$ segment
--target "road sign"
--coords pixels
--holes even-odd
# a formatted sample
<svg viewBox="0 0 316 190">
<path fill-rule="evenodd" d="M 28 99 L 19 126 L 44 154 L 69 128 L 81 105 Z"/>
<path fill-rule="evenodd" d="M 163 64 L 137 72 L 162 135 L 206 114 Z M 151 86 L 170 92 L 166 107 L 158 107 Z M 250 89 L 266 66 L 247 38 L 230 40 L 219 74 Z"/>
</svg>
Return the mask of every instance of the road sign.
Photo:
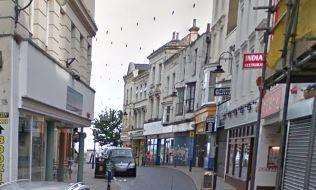
<svg viewBox="0 0 316 190">
<path fill-rule="evenodd" d="M 214 91 L 214 96 L 229 96 L 230 94 L 230 87 L 222 87 L 220 88 L 215 88 Z"/>
<path fill-rule="evenodd" d="M 262 67 L 264 63 L 264 53 L 244 53 L 243 66 L 244 69 L 251 68 L 255 69 L 262 68 Z"/>
</svg>

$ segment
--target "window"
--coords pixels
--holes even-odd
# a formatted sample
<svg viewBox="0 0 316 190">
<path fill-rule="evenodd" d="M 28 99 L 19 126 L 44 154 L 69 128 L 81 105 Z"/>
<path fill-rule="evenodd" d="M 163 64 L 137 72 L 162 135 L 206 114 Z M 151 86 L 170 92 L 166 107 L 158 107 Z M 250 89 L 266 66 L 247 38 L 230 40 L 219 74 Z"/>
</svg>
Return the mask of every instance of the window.
<svg viewBox="0 0 316 190">
<path fill-rule="evenodd" d="M 227 168 L 226 173 L 232 177 L 240 179 L 244 181 L 248 180 L 247 179 L 250 174 L 251 154 L 250 150 L 252 150 L 253 144 L 253 134 L 250 132 L 253 127 L 254 126 L 240 126 L 242 127 L 234 128 L 229 130 L 229 143 L 228 147 Z"/>
<path fill-rule="evenodd" d="M 189 112 L 193 112 L 194 110 L 195 93 L 195 83 L 191 83 L 187 85 L 187 97 L 186 102 L 187 110 L 186 110 L 189 114 Z"/>
<path fill-rule="evenodd" d="M 45 152 L 46 128 L 44 122 L 44 118 L 39 116 L 27 115 L 20 114 L 22 115 L 19 120 L 19 137 L 18 144 L 19 142 L 18 155 L 18 179 L 30 179 L 36 181 L 44 179 L 45 173 Z"/>
<path fill-rule="evenodd" d="M 153 67 L 152 70 L 152 84 L 155 84 L 155 74 L 156 70 L 155 72 L 155 67 Z"/>
<path fill-rule="evenodd" d="M 171 77 L 167 76 L 167 80 L 166 91 L 167 95 L 169 95 L 170 83 L 170 78 Z"/>
<path fill-rule="evenodd" d="M 130 102 L 134 101 L 133 100 L 133 98 L 132 95 L 133 97 L 132 91 L 132 87 L 130 87 Z"/>
<path fill-rule="evenodd" d="M 186 56 L 184 56 L 183 59 L 183 71 L 182 75 L 183 73 L 182 77 L 183 81 L 185 79 L 185 75 L 186 71 L 185 66 L 186 68 Z"/>
<path fill-rule="evenodd" d="M 171 88 L 172 94 L 174 91 L 175 85 L 175 81 L 176 75 L 174 72 L 172 75 L 172 84 Z"/>
<path fill-rule="evenodd" d="M 136 93 L 135 91 L 136 99 L 137 101 L 138 99 L 138 87 L 136 87 Z"/>
<path fill-rule="evenodd" d="M 126 93 L 126 97 L 125 95 L 126 100 L 126 104 L 128 104 L 129 100 L 129 90 L 127 88 Z"/>
<path fill-rule="evenodd" d="M 214 92 L 216 80 L 216 77 L 215 76 L 211 71 L 209 75 L 208 86 L 208 97 L 207 102 L 211 102 L 214 101 Z"/>
<path fill-rule="evenodd" d="M 184 102 L 184 88 L 178 88 L 177 91 L 178 102 L 177 103 L 177 115 L 181 115 L 183 114 Z"/>
<path fill-rule="evenodd" d="M 236 27 L 237 25 L 238 8 L 238 0 L 229 0 L 229 10 L 228 15 L 227 30 L 227 34 L 231 33 Z"/>
<path fill-rule="evenodd" d="M 195 76 L 196 74 L 197 59 L 198 57 L 198 48 L 196 48 L 194 52 L 194 57 L 193 70 L 193 74 L 191 75 Z"/>
<path fill-rule="evenodd" d="M 159 64 L 158 77 L 158 83 L 161 83 L 161 76 L 162 68 L 162 64 Z"/>
<path fill-rule="evenodd" d="M 238 91 L 237 87 L 239 83 L 239 65 L 240 55 L 238 52 L 235 57 L 235 72 L 234 70 L 235 74 L 233 76 L 233 81 L 234 85 L 233 96 L 236 101 L 237 97 Z"/>
<path fill-rule="evenodd" d="M 166 113 L 166 120 L 164 120 L 168 123 L 170 120 L 170 113 L 171 107 L 169 106 L 167 106 Z"/>
<path fill-rule="evenodd" d="M 145 83 L 144 86 L 144 98 L 147 98 L 147 83 Z"/>
</svg>

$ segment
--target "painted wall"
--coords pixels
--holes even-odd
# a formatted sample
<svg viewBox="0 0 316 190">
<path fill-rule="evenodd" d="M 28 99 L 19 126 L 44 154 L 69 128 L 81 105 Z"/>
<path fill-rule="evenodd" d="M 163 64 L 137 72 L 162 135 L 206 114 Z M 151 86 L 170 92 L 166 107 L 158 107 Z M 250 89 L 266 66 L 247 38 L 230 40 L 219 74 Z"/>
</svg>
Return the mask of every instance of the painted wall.
<svg viewBox="0 0 316 190">
<path fill-rule="evenodd" d="M 21 49 L 22 55 L 27 59 L 21 59 L 21 68 L 20 73 L 21 77 L 20 82 L 20 95 L 21 97 L 25 96 L 64 110 L 66 110 L 67 90 L 67 85 L 83 95 L 83 110 L 81 116 L 87 118 L 87 113 L 91 113 L 91 118 L 93 118 L 94 106 L 94 92 L 81 83 L 73 79 L 71 75 L 51 60 L 47 58 L 44 54 L 37 50 L 37 49 L 27 42 L 23 42 Z"/>
</svg>

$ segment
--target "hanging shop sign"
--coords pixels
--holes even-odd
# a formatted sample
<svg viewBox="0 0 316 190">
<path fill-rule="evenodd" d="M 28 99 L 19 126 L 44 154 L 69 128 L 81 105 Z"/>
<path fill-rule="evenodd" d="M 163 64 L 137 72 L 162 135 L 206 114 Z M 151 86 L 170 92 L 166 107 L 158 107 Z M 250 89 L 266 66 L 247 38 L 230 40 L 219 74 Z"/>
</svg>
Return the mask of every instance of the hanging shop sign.
<svg viewBox="0 0 316 190">
<path fill-rule="evenodd" d="M 243 68 L 246 69 L 250 68 L 255 69 L 262 68 L 264 63 L 264 53 L 245 53 L 244 55 L 243 64 Z"/>
<path fill-rule="evenodd" d="M 280 84 L 270 89 L 265 95 L 262 101 L 262 113 L 261 117 L 264 118 L 280 111 L 282 107 L 285 87 L 283 84 Z"/>
<path fill-rule="evenodd" d="M 230 87 L 223 87 L 219 88 L 215 88 L 214 91 L 214 96 L 230 96 Z"/>
</svg>

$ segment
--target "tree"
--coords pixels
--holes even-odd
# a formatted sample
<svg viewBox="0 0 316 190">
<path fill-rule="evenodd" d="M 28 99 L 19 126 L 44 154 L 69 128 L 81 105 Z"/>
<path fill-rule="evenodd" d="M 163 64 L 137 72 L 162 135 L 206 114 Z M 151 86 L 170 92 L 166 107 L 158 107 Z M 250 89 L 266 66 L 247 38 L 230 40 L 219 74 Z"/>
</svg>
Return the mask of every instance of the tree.
<svg viewBox="0 0 316 190">
<path fill-rule="evenodd" d="M 111 145 L 116 146 L 121 145 L 121 141 L 122 121 L 123 112 L 121 110 L 107 109 L 100 114 L 99 114 L 98 118 L 94 120 L 93 125 L 94 135 L 95 141 L 99 143 L 101 146 L 110 144 Z"/>
</svg>

